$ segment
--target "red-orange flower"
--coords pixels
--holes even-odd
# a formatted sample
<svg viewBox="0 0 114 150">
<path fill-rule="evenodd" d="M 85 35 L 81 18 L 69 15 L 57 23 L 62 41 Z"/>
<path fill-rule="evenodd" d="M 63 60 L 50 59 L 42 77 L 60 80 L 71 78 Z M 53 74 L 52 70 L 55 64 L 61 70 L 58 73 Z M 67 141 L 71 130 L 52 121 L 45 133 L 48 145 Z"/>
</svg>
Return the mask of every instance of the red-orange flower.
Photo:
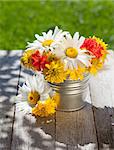
<svg viewBox="0 0 114 150">
<path fill-rule="evenodd" d="M 104 48 L 101 43 L 101 42 L 98 41 L 101 41 L 96 39 L 98 38 L 94 37 L 93 38 L 89 38 L 85 39 L 85 40 L 82 46 L 81 45 L 81 49 L 85 49 L 84 48 L 88 50 L 94 55 L 98 58 L 100 58 L 102 56 L 102 52 L 104 49 Z M 104 42 L 102 42 L 102 43 L 103 43 Z"/>
<path fill-rule="evenodd" d="M 36 70 L 40 71 L 44 69 L 46 64 L 49 64 L 48 59 L 48 58 L 45 54 L 44 56 L 40 54 L 40 53 L 37 49 L 37 52 L 36 50 L 34 54 L 32 54 L 32 64 Z"/>
</svg>

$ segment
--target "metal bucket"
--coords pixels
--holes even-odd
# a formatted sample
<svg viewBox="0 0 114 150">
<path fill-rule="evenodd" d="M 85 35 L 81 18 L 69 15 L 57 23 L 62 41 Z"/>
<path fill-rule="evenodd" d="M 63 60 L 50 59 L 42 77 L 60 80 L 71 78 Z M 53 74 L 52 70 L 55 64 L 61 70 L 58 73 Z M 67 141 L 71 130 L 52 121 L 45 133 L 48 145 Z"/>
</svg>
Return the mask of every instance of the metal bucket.
<svg viewBox="0 0 114 150">
<path fill-rule="evenodd" d="M 73 81 L 75 80 L 66 80 L 64 83 L 56 84 L 49 83 L 49 84 L 52 88 L 52 89 L 58 93 L 59 93 L 60 99 L 57 109 L 57 110 L 64 111 L 75 111 L 80 109 L 84 107 L 86 103 L 84 101 L 87 95 L 87 91 L 88 83 L 90 77 L 89 74 L 87 74 L 83 77 L 85 78 L 81 81 L 82 80 Z"/>
</svg>

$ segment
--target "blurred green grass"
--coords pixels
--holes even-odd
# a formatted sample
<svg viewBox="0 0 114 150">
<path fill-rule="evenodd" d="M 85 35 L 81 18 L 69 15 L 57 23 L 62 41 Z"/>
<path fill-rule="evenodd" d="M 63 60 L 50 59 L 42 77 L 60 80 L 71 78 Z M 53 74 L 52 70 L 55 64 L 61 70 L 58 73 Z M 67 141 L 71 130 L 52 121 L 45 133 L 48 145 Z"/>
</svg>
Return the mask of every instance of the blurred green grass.
<svg viewBox="0 0 114 150">
<path fill-rule="evenodd" d="M 12 50 L 13 49 L 25 49 L 26 43 L 28 41 L 32 42 L 35 39 L 34 36 L 35 33 L 41 34 L 42 31 L 47 31 L 48 29 L 53 27 L 57 25 L 58 26 L 65 30 L 66 30 L 70 31 L 73 35 L 74 32 L 78 31 L 83 35 L 86 37 L 88 36 L 92 36 L 93 34 L 102 38 L 109 44 L 109 48 L 113 49 L 114 47 L 114 1 L 112 0 L 89 0 L 83 1 L 85 0 L 69 1 L 71 0 L 63 1 L 65 0 L 59 1 L 50 0 L 46 1 L 28 1 L 23 0 L 25 1 L 20 0 L 22 1 L 0 1 L 0 49 Z"/>
</svg>

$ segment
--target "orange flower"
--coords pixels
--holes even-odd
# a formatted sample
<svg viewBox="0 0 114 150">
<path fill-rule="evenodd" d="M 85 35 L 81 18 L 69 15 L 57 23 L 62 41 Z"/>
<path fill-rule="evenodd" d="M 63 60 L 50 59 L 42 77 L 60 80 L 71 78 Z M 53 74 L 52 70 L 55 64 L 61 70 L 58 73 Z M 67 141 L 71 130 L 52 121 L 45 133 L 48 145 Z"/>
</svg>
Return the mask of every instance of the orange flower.
<svg viewBox="0 0 114 150">
<path fill-rule="evenodd" d="M 85 49 L 84 48 L 88 50 L 89 51 L 99 59 L 101 56 L 102 58 L 103 53 L 102 55 L 103 51 L 106 51 L 107 46 L 108 45 L 104 43 L 101 39 L 97 38 L 94 36 L 91 38 L 89 38 L 85 39 L 84 43 L 82 44 L 81 49 Z"/>
<path fill-rule="evenodd" d="M 46 64 L 49 64 L 48 59 L 49 58 L 45 55 L 46 56 L 41 55 L 39 51 L 37 49 L 37 52 L 36 50 L 34 54 L 32 54 L 32 63 L 35 69 L 39 71 L 43 70 L 44 69 Z"/>
</svg>

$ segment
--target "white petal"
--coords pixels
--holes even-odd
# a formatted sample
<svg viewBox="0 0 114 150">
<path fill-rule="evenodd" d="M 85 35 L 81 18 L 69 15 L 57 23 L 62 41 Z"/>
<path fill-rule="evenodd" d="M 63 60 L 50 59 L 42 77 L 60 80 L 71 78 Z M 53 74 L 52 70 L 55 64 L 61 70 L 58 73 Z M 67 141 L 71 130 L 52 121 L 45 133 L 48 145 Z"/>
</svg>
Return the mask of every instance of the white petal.
<svg viewBox="0 0 114 150">
<path fill-rule="evenodd" d="M 29 89 L 25 84 L 25 83 L 21 86 L 23 87 L 19 86 L 19 91 L 18 89 L 19 93 L 26 93 L 30 91 L 30 87 Z"/>
<path fill-rule="evenodd" d="M 42 32 L 42 34 L 45 40 L 47 39 L 47 34 L 44 32 Z"/>
<path fill-rule="evenodd" d="M 63 61 L 65 65 L 65 68 L 63 69 L 67 70 L 68 68 L 68 62 L 65 58 Z"/>
<path fill-rule="evenodd" d="M 74 67 L 71 61 L 68 65 L 70 65 L 68 67 L 72 70 Z"/>
<path fill-rule="evenodd" d="M 78 58 L 77 59 L 81 62 L 87 67 L 91 66 L 90 65 L 90 62 L 88 57 L 85 55 L 78 55 Z"/>
<path fill-rule="evenodd" d="M 36 90 L 40 93 L 42 93 L 44 90 L 44 85 L 45 81 L 44 80 L 44 76 L 40 73 L 41 74 L 37 74 L 35 78 L 37 80 L 35 80 L 37 88 Z"/>
<path fill-rule="evenodd" d="M 47 39 L 51 40 L 53 31 L 51 30 L 49 30 L 47 34 Z"/>
<path fill-rule="evenodd" d="M 79 32 L 76 32 L 73 37 L 73 40 L 78 41 L 79 37 Z"/>
<path fill-rule="evenodd" d="M 17 103 L 21 101 L 22 99 L 22 95 L 20 94 L 16 96 L 15 99 L 15 103 Z"/>
<path fill-rule="evenodd" d="M 21 111 L 25 114 L 32 113 L 32 107 L 30 106 L 29 105 L 27 102 L 20 102 L 16 104 L 16 108 L 18 112 Z"/>
<path fill-rule="evenodd" d="M 43 94 L 40 96 L 40 100 L 43 101 L 47 100 L 49 98 L 49 94 L 45 93 L 47 94 Z"/>
<path fill-rule="evenodd" d="M 64 50 L 58 47 L 59 48 L 57 48 L 52 52 L 58 57 L 64 57 L 65 55 L 65 54 Z"/>
<path fill-rule="evenodd" d="M 41 42 L 40 42 L 36 40 L 32 43 L 26 42 L 28 43 L 27 48 L 27 50 L 32 49 L 34 50 L 39 49 L 42 53 L 43 49 Z"/>
<path fill-rule="evenodd" d="M 54 39 L 59 31 L 60 31 L 58 27 L 56 26 L 54 30 L 53 37 Z"/>
<path fill-rule="evenodd" d="M 49 84 L 48 86 L 47 81 L 44 85 L 44 89 L 43 94 L 48 93 L 48 95 L 51 91 L 52 90 L 50 86 L 49 88 Z"/>
<path fill-rule="evenodd" d="M 78 67 L 78 61 L 79 60 L 75 59 L 73 65 L 75 66 L 73 67 L 77 69 Z"/>
<path fill-rule="evenodd" d="M 38 35 L 39 34 L 35 34 L 35 36 L 39 42 L 43 42 L 44 40 L 44 38 L 43 37 Z"/>
<path fill-rule="evenodd" d="M 37 81 L 37 79 L 34 75 L 33 77 L 33 81 L 32 81 L 34 85 L 34 91 L 37 91 L 38 89 L 38 85 L 36 81 Z"/>
<path fill-rule="evenodd" d="M 73 59 L 68 57 L 66 59 L 67 63 L 67 67 L 70 69 L 73 69 L 74 68 L 73 63 Z"/>
<path fill-rule="evenodd" d="M 77 46 L 79 49 L 82 45 L 85 39 L 85 37 L 81 36 L 79 40 L 78 41 Z"/>
<path fill-rule="evenodd" d="M 79 52 L 80 54 L 88 52 L 88 50 L 84 49 L 83 50 L 79 49 Z"/>
<path fill-rule="evenodd" d="M 72 38 L 71 34 L 70 33 L 66 35 L 66 39 L 69 40 L 73 39 Z"/>
<path fill-rule="evenodd" d="M 30 91 L 34 91 L 35 90 L 33 80 L 33 76 L 27 75 L 26 78 L 26 85 L 32 90 Z"/>
</svg>

